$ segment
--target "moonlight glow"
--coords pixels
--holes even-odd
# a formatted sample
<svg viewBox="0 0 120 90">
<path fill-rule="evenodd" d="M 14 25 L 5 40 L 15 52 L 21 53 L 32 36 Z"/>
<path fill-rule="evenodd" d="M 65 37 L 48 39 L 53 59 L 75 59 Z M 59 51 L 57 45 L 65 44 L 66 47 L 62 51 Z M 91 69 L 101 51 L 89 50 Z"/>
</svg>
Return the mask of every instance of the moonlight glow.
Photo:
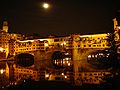
<svg viewBox="0 0 120 90">
<path fill-rule="evenodd" d="M 48 7 L 49 9 L 49 4 L 47 3 L 43 3 L 43 8 L 47 9 Z"/>
</svg>

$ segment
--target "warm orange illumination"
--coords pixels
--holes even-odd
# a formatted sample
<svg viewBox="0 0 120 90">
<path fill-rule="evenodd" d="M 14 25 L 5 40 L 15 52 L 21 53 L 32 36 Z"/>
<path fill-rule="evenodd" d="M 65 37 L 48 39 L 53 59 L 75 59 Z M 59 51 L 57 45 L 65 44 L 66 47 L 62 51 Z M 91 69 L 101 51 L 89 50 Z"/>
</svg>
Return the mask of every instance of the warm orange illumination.
<svg viewBox="0 0 120 90">
<path fill-rule="evenodd" d="M 61 45 L 66 45 L 66 42 L 62 42 L 64 43 L 61 43 Z"/>
</svg>

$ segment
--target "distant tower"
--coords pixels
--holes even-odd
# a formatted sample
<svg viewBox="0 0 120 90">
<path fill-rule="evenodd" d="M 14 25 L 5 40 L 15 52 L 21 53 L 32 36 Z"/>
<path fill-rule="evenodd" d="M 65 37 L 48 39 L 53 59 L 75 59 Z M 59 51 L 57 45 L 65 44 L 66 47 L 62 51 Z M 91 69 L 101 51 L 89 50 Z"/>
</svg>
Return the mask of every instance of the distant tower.
<svg viewBox="0 0 120 90">
<path fill-rule="evenodd" d="M 114 23 L 114 27 L 115 39 L 117 42 L 120 38 L 120 33 L 119 35 L 120 30 L 120 26 L 118 26 L 118 22 L 116 18 L 114 18 L 113 21 Z"/>
<path fill-rule="evenodd" d="M 118 22 L 116 18 L 113 19 L 114 25 L 114 30 L 118 30 L 117 25 L 118 27 Z"/>
<path fill-rule="evenodd" d="M 5 21 L 4 20 L 3 25 L 2 31 L 7 32 L 8 32 L 8 23 L 9 22 Z"/>
</svg>

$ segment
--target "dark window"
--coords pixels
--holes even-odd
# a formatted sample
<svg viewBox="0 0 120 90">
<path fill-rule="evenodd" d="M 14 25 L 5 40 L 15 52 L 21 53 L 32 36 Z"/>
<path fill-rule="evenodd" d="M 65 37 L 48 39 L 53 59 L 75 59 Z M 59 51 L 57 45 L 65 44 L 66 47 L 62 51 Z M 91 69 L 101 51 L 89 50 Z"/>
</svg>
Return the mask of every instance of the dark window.
<svg viewBox="0 0 120 90">
<path fill-rule="evenodd" d="M 58 42 L 60 40 L 58 39 L 54 39 L 54 42 Z"/>
<path fill-rule="evenodd" d="M 88 46 L 91 47 L 91 45 Z"/>
</svg>

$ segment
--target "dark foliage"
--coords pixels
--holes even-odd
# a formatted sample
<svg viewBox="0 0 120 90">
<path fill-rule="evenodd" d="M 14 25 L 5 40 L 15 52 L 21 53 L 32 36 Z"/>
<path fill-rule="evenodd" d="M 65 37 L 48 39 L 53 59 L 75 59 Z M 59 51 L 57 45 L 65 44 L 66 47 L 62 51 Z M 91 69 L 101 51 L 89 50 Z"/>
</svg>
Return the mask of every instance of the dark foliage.
<svg viewBox="0 0 120 90">
<path fill-rule="evenodd" d="M 120 90 L 120 56 L 117 51 L 117 50 L 119 46 L 119 42 L 117 41 L 115 41 L 115 33 L 114 32 L 109 35 L 107 41 L 108 39 L 108 44 L 110 47 L 108 50 L 111 55 L 110 59 L 111 63 L 112 70 L 111 71 L 111 75 L 109 76 L 107 75 L 102 79 L 105 80 L 105 84 L 110 84 L 114 89 L 112 90 Z"/>
<path fill-rule="evenodd" d="M 117 69 L 119 69 L 119 55 L 117 51 L 118 47 L 119 47 L 119 43 L 116 41 L 115 40 L 115 33 L 113 32 L 114 33 L 110 33 L 110 36 L 109 34 L 107 41 L 108 41 L 108 45 L 111 47 L 108 49 L 108 51 L 111 55 L 110 59 L 112 63 L 112 68 L 116 70 Z"/>
</svg>

